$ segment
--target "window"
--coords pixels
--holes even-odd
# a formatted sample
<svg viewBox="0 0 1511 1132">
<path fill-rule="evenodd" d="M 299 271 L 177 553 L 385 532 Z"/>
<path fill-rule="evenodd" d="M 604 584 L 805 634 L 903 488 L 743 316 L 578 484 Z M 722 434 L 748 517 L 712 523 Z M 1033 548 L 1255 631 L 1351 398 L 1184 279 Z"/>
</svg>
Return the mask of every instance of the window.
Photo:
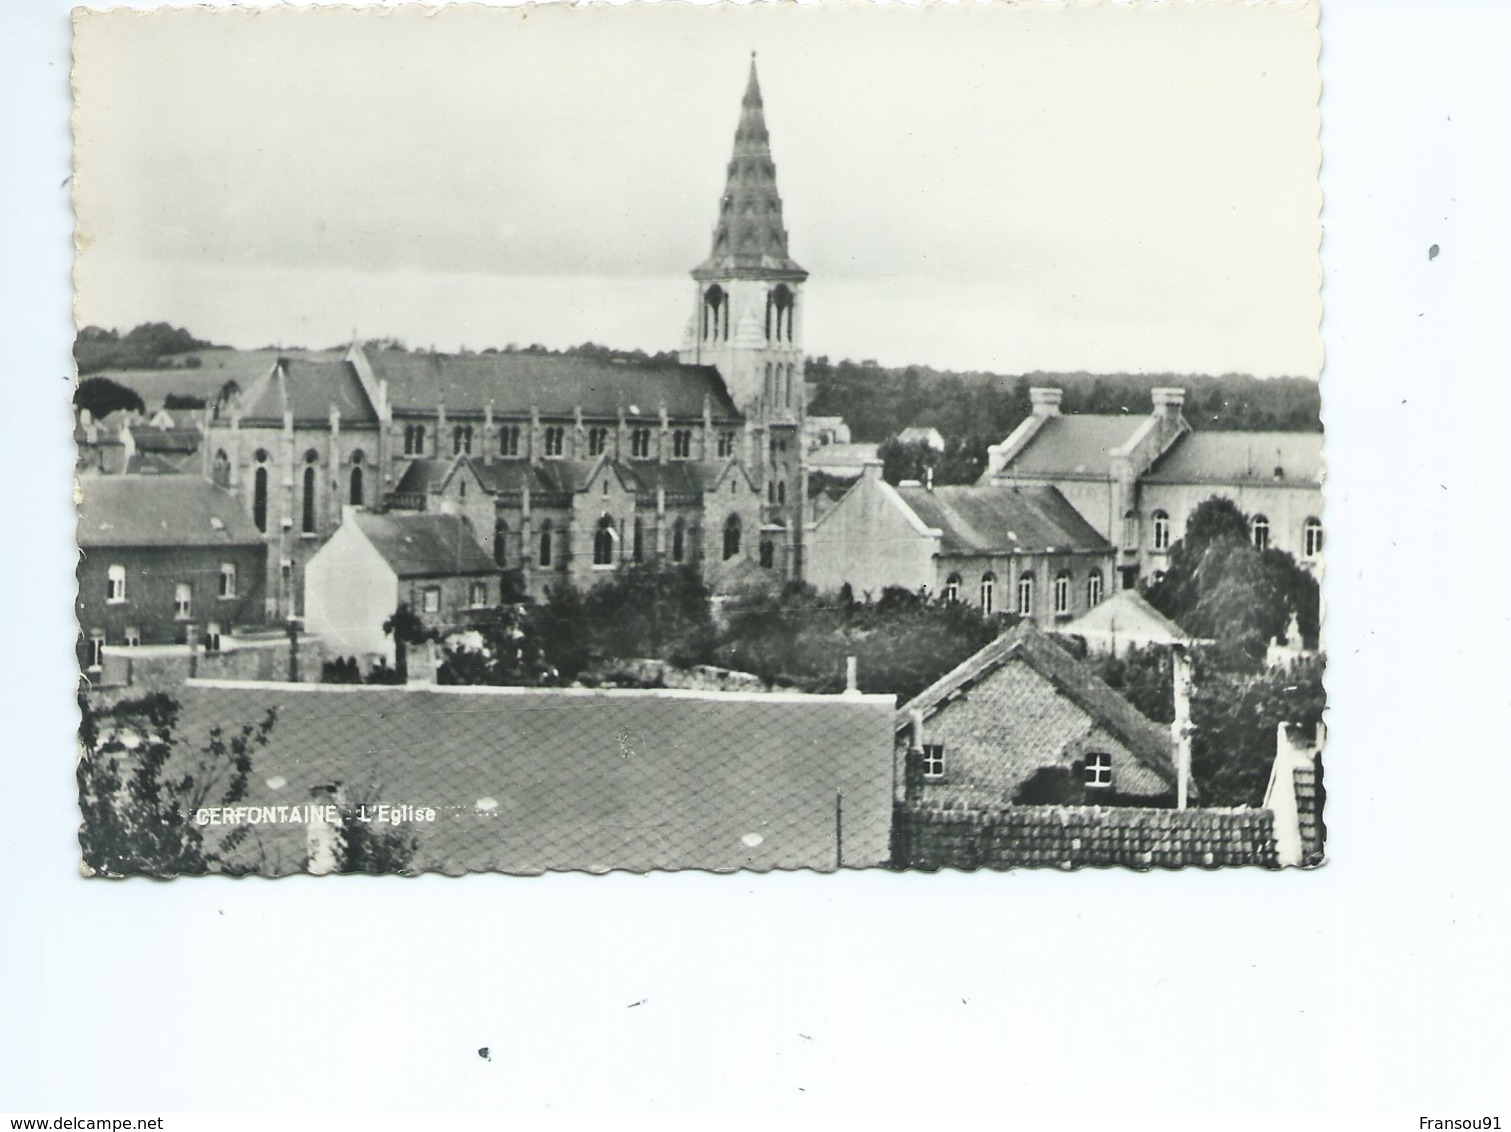
<svg viewBox="0 0 1511 1132">
<path fill-rule="evenodd" d="M 1070 577 L 1068 573 L 1062 572 L 1056 576 L 1054 584 L 1054 612 L 1061 615 L 1069 613 L 1070 603 Z"/>
<path fill-rule="evenodd" d="M 687 429 L 679 429 L 674 431 L 672 436 L 673 444 L 673 459 L 687 459 L 691 457 L 692 439 L 692 431 Z"/>
<path fill-rule="evenodd" d="M 230 465 L 228 457 L 224 450 L 217 450 L 213 462 L 212 478 L 214 483 L 223 487 L 230 486 Z"/>
<path fill-rule="evenodd" d="M 186 620 L 193 616 L 192 587 L 190 583 L 178 583 L 175 587 L 174 608 L 175 618 L 179 620 Z"/>
<path fill-rule="evenodd" d="M 259 531 L 265 534 L 267 527 L 268 488 L 268 469 L 264 466 L 258 466 L 254 476 L 253 509 L 254 523 Z"/>
<path fill-rule="evenodd" d="M 360 507 L 364 505 L 364 472 L 362 466 L 353 466 L 350 475 L 350 493 L 349 498 L 352 506 Z"/>
<path fill-rule="evenodd" d="M 1019 616 L 1027 617 L 1032 615 L 1034 599 L 1034 578 L 1032 573 L 1026 573 L 1019 577 L 1017 588 L 1017 612 Z"/>
<path fill-rule="evenodd" d="M 280 592 L 285 601 L 292 601 L 292 586 L 293 564 L 291 559 L 283 557 L 280 561 Z"/>
<path fill-rule="evenodd" d="M 1303 530 L 1303 550 L 1304 556 L 1309 558 L 1319 556 L 1323 547 L 1323 528 L 1319 519 L 1310 516 L 1305 522 Z"/>
<path fill-rule="evenodd" d="M 406 425 L 404 436 L 404 451 L 406 455 L 412 455 L 423 456 L 425 449 L 425 434 L 426 430 L 423 424 Z"/>
<path fill-rule="evenodd" d="M 735 442 L 735 432 L 731 430 L 722 430 L 718 433 L 717 442 L 717 455 L 721 458 L 728 458 L 734 454 Z"/>
<path fill-rule="evenodd" d="M 123 565 L 109 565 L 107 573 L 107 602 L 114 604 L 126 602 L 126 573 Z"/>
<path fill-rule="evenodd" d="M 644 557 L 644 532 L 642 520 L 638 517 L 634 520 L 633 531 L 632 554 L 634 562 L 642 562 Z"/>
<path fill-rule="evenodd" d="M 439 613 L 441 609 L 441 591 L 439 587 L 433 586 L 427 586 L 422 591 L 422 612 L 432 614 Z"/>
<path fill-rule="evenodd" d="M 594 427 L 588 431 L 588 456 L 598 456 L 603 454 L 607 448 L 608 431 L 607 427 Z"/>
<path fill-rule="evenodd" d="M 219 597 L 223 599 L 234 599 L 237 595 L 237 573 L 235 563 L 222 563 L 219 570 Z"/>
<path fill-rule="evenodd" d="M 723 559 L 728 560 L 739 555 L 741 546 L 741 521 L 739 516 L 733 514 L 727 517 L 723 532 Z"/>
<path fill-rule="evenodd" d="M 103 651 L 106 641 L 104 633 L 100 631 L 96 631 L 89 636 L 87 644 L 87 667 L 92 670 L 102 669 L 103 661 Z"/>
<path fill-rule="evenodd" d="M 1093 607 L 1101 602 L 1103 595 L 1103 576 L 1099 570 L 1092 570 L 1088 578 L 1087 587 L 1087 607 Z"/>
<path fill-rule="evenodd" d="M 943 595 L 946 601 L 952 603 L 959 601 L 962 578 L 958 573 L 952 573 L 947 577 L 943 592 Z"/>
<path fill-rule="evenodd" d="M 214 653 L 221 651 L 221 631 L 219 623 L 209 623 L 206 628 L 204 643 L 205 651 Z"/>
<path fill-rule="evenodd" d="M 546 429 L 544 435 L 544 456 L 549 457 L 561 457 L 564 453 L 564 445 L 565 429 L 560 426 L 551 426 Z"/>
<path fill-rule="evenodd" d="M 1138 544 L 1138 520 L 1136 512 L 1131 509 L 1125 512 L 1123 522 L 1123 547 L 1131 549 L 1136 548 Z"/>
<path fill-rule="evenodd" d="M 943 776 L 945 771 L 945 765 L 944 744 L 924 744 L 922 751 L 922 770 L 925 778 L 939 778 Z"/>
<path fill-rule="evenodd" d="M 459 501 L 466 501 L 468 487 L 466 478 L 459 478 L 457 482 L 458 488 L 458 497 Z"/>
<path fill-rule="evenodd" d="M 302 510 L 302 525 L 301 529 L 304 534 L 316 534 L 316 499 L 318 454 L 312 449 L 305 454 L 306 465 L 303 477 Z"/>
<path fill-rule="evenodd" d="M 1270 526 L 1267 517 L 1261 514 L 1253 517 L 1251 525 L 1254 546 L 1261 550 L 1267 549 L 1269 545 Z"/>
<path fill-rule="evenodd" d="M 724 290 L 715 283 L 705 291 L 701 313 L 701 324 L 700 331 L 702 339 L 706 341 L 716 341 L 728 337 L 729 304 Z"/>
<path fill-rule="evenodd" d="M 686 525 L 685 520 L 678 518 L 673 526 L 672 539 L 672 557 L 674 562 L 680 563 L 684 561 L 686 554 Z"/>
<path fill-rule="evenodd" d="M 613 566 L 614 552 L 617 536 L 612 519 L 608 516 L 603 516 L 598 523 L 594 534 L 593 553 L 593 563 L 595 567 Z"/>
<path fill-rule="evenodd" d="M 474 608 L 486 607 L 489 603 L 488 586 L 486 582 L 472 582 L 469 587 L 469 605 Z"/>
<path fill-rule="evenodd" d="M 506 457 L 517 457 L 520 452 L 520 427 L 511 425 L 499 429 L 499 454 Z"/>
<path fill-rule="evenodd" d="M 507 565 L 507 552 L 508 528 L 507 524 L 503 519 L 495 520 L 493 539 L 493 559 L 498 566 L 503 567 Z"/>
<path fill-rule="evenodd" d="M 132 648 L 139 647 L 141 643 L 139 627 L 133 626 L 127 626 L 123 632 L 123 646 Z"/>
<path fill-rule="evenodd" d="M 772 568 L 774 564 L 775 546 L 771 540 L 767 539 L 763 539 L 760 544 L 759 553 L 760 561 L 760 565 L 765 568 Z"/>
<path fill-rule="evenodd" d="M 1153 549 L 1157 551 L 1169 550 L 1170 542 L 1170 521 L 1169 516 L 1164 510 L 1158 510 L 1153 513 L 1152 542 Z"/>
<path fill-rule="evenodd" d="M 995 574 L 989 571 L 982 577 L 980 585 L 980 602 L 983 613 L 992 614 L 995 609 L 994 603 L 995 595 Z"/>
<path fill-rule="evenodd" d="M 766 307 L 765 334 L 767 342 L 791 342 L 793 335 L 792 317 L 795 306 L 795 295 L 785 284 L 780 284 L 768 293 Z"/>
<path fill-rule="evenodd" d="M 1084 770 L 1084 780 L 1086 788 L 1102 790 L 1110 789 L 1112 785 L 1112 760 L 1110 754 L 1094 752 L 1087 755 Z"/>
<path fill-rule="evenodd" d="M 631 433 L 631 458 L 642 459 L 650 458 L 650 451 L 651 433 L 649 429 L 637 428 Z"/>
<path fill-rule="evenodd" d="M 779 505 L 784 505 L 786 501 L 786 492 L 785 481 L 778 481 L 776 485 L 776 503 Z"/>
<path fill-rule="evenodd" d="M 539 539 L 539 550 L 538 561 L 540 566 L 549 567 L 552 563 L 552 525 L 548 519 L 543 525 Z"/>
<path fill-rule="evenodd" d="M 473 431 L 471 425 L 458 425 L 453 428 L 453 455 L 471 454 L 472 449 Z"/>
</svg>

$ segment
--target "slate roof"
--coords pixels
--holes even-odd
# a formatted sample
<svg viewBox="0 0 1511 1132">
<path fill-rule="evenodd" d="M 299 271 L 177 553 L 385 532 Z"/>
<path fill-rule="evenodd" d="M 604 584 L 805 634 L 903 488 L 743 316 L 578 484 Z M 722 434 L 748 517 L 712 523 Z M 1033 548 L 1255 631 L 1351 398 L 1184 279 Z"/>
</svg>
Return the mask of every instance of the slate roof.
<svg viewBox="0 0 1511 1132">
<path fill-rule="evenodd" d="M 340 782 L 349 801 L 433 807 L 436 820 L 406 825 L 418 837 L 415 871 L 536 873 L 551 870 L 752 869 L 835 868 L 837 823 L 845 865 L 879 865 L 887 857 L 892 801 L 888 699 L 876 697 L 568 689 L 379 687 L 190 682 L 175 694 L 184 706 L 176 732 L 186 750 L 198 750 L 213 726 L 230 734 L 276 710 L 270 744 L 253 752 L 247 806 L 306 805 L 313 789 Z M 258 824 L 238 859 L 269 875 L 296 872 L 304 866 L 304 824 Z M 226 827 L 207 826 L 212 842 Z"/>
<path fill-rule="evenodd" d="M 427 495 L 432 491 L 437 490 L 446 478 L 451 466 L 451 461 L 435 459 L 416 459 L 410 461 L 393 490 L 395 494 L 410 494 Z"/>
<path fill-rule="evenodd" d="M 1273 815 L 1269 810 L 1029 806 L 1004 805 L 989 808 L 947 809 L 934 806 L 911 806 L 900 820 L 913 827 L 908 866 L 921 868 L 1102 867 L 1160 868 L 1258 866 L 1277 868 Z M 928 836 L 917 837 L 918 826 L 932 827 Z M 951 826 L 962 835 L 949 837 Z"/>
<path fill-rule="evenodd" d="M 579 492 L 585 490 L 600 464 L 599 460 L 548 459 L 535 464 L 522 460 L 493 461 L 465 456 L 459 465 L 470 467 L 484 490 L 490 494 L 522 492 L 527 483 L 532 492 Z M 726 465 L 675 461 L 666 463 L 606 460 L 602 462 L 631 490 L 651 496 L 660 485 L 670 494 L 699 494 L 716 485 Z M 439 486 L 449 466 L 437 461 L 425 461 L 442 467 L 440 479 L 428 479 L 436 474 L 432 467 L 416 474 L 414 483 L 427 482 Z M 419 491 L 420 487 L 405 487 L 411 476 L 407 470 L 398 491 Z"/>
<path fill-rule="evenodd" d="M 1136 430 L 1149 420 L 1146 416 L 1120 415 L 1071 414 L 1048 417 L 1032 438 L 1004 470 L 1004 474 L 1018 473 L 1037 476 L 1108 476 L 1111 467 L 1110 453 L 1126 444 Z"/>
<path fill-rule="evenodd" d="M 79 547 L 202 547 L 256 545 L 263 540 L 240 502 L 231 493 L 196 476 L 151 474 L 94 476 L 80 478 L 78 541 Z"/>
<path fill-rule="evenodd" d="M 399 577 L 435 577 L 461 575 L 497 574 L 497 564 L 476 542 L 465 519 L 455 515 L 395 511 L 380 514 L 355 510 L 350 517 Z"/>
<path fill-rule="evenodd" d="M 965 555 L 1049 551 L 1112 551 L 1111 545 L 1052 487 L 1026 488 L 952 485 L 932 488 L 904 486 L 895 490 L 925 525 L 942 531 L 941 554 Z"/>
<path fill-rule="evenodd" d="M 443 402 L 449 414 L 481 415 L 491 401 L 495 414 L 520 414 L 534 408 L 544 416 L 571 417 L 579 406 L 587 417 L 614 417 L 623 409 L 628 420 L 657 421 L 662 403 L 672 418 L 701 420 L 706 396 L 714 419 L 724 424 L 742 421 L 715 367 L 673 364 L 637 365 L 583 357 L 507 353 L 461 357 L 370 349 L 364 353 L 376 377 L 387 382 L 389 402 L 395 412 L 433 412 Z"/>
<path fill-rule="evenodd" d="M 1318 432 L 1267 432 L 1199 431 L 1185 434 L 1152 467 L 1142 478 L 1151 483 L 1299 484 L 1309 486 L 1321 484 L 1323 477 L 1323 434 Z"/>
<path fill-rule="evenodd" d="M 105 377 L 137 392 L 149 413 L 161 408 L 169 394 L 195 396 L 211 407 L 226 384 L 233 381 L 244 391 L 269 372 L 279 357 L 309 360 L 339 360 L 340 353 L 328 351 L 307 351 L 214 349 L 193 351 L 189 354 L 173 355 L 164 359 L 168 368 L 140 369 L 107 369 L 91 375 Z M 199 367 L 189 368 L 182 363 L 191 356 L 200 359 Z"/>
<path fill-rule="evenodd" d="M 1027 664 L 1101 725 L 1121 740 L 1137 759 L 1173 787 L 1176 781 L 1169 729 L 1147 719 L 1085 665 L 1078 661 L 1027 619 L 953 669 L 901 707 L 894 716 L 894 732 L 900 733 L 910 726 L 912 712 L 921 710 L 926 718 L 945 704 L 954 694 L 980 682 L 1002 666 L 1016 660 Z"/>
<path fill-rule="evenodd" d="M 333 404 L 340 410 L 343 425 L 377 425 L 378 417 L 352 365 L 338 358 L 323 357 L 319 359 L 288 359 L 284 365 L 269 369 L 243 393 L 240 412 L 243 423 L 272 422 L 281 426 L 285 410 L 292 410 L 296 423 L 326 424 Z"/>
</svg>

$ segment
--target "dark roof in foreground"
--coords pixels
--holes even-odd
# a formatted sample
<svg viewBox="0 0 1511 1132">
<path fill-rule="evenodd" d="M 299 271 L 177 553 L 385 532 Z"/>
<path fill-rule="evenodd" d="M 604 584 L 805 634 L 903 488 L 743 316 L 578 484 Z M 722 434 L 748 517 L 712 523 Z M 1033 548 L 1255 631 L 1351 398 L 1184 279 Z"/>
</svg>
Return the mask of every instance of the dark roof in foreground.
<svg viewBox="0 0 1511 1132">
<path fill-rule="evenodd" d="M 905 827 L 901 839 L 908 847 L 906 866 L 919 868 L 1106 867 L 1157 868 L 1259 866 L 1277 868 L 1273 813 L 1263 809 L 1194 809 L 996 805 L 982 808 L 946 808 L 939 806 L 912 806 L 899 818 Z M 928 837 L 908 837 L 920 826 L 931 830 Z M 951 826 L 959 830 L 959 836 L 950 836 Z"/>
<path fill-rule="evenodd" d="M 587 416 L 615 416 L 622 409 L 629 420 L 656 421 L 663 402 L 671 418 L 701 419 L 706 398 L 716 421 L 734 422 L 742 419 L 713 366 L 621 363 L 579 356 L 512 353 L 459 356 L 371 349 L 363 351 L 376 377 L 388 383 L 389 404 L 397 411 L 433 412 L 443 403 L 448 414 L 482 415 L 490 401 L 496 414 L 519 415 L 535 407 L 542 416 L 571 417 L 579 406 Z"/>
<path fill-rule="evenodd" d="M 1027 488 L 953 485 L 932 488 L 906 486 L 897 488 L 898 494 L 927 526 L 942 530 L 941 554 L 968 554 L 1049 551 L 1084 551 L 1111 552 L 1111 545 L 1052 487 Z"/>
<path fill-rule="evenodd" d="M 225 546 L 258 544 L 263 540 L 240 502 L 229 492 L 198 477 L 189 475 L 146 474 L 142 475 L 94 475 L 79 478 L 78 539 L 79 547 L 176 546 Z"/>
<path fill-rule="evenodd" d="M 178 729 L 185 749 L 197 749 L 213 726 L 230 734 L 276 710 L 270 745 L 254 752 L 247 806 L 306 806 L 317 788 L 340 782 L 348 802 L 432 807 L 435 820 L 405 824 L 419 838 L 414 871 L 536 873 L 555 870 L 752 869 L 835 868 L 838 847 L 847 866 L 870 867 L 886 860 L 892 813 L 889 698 L 692 692 L 332 686 L 192 681 L 177 693 L 184 708 Z M 294 824 L 256 824 L 237 857 L 258 871 L 276 876 L 304 868 L 305 826 Z M 208 826 L 212 840 L 226 827 Z"/>
<path fill-rule="evenodd" d="M 894 731 L 900 732 L 910 725 L 911 712 L 918 710 L 928 716 L 958 692 L 976 684 L 1007 663 L 1022 660 L 1099 723 L 1119 738 L 1136 758 L 1171 786 L 1177 778 L 1171 755 L 1170 729 L 1151 722 L 1086 666 L 1071 656 L 1051 637 L 1026 620 L 957 666 L 900 708 L 894 718 Z"/>
<path fill-rule="evenodd" d="M 351 518 L 399 577 L 425 577 L 499 573 L 499 567 L 475 541 L 469 524 L 460 516 L 425 512 L 391 512 L 380 514 L 354 510 Z"/>
</svg>

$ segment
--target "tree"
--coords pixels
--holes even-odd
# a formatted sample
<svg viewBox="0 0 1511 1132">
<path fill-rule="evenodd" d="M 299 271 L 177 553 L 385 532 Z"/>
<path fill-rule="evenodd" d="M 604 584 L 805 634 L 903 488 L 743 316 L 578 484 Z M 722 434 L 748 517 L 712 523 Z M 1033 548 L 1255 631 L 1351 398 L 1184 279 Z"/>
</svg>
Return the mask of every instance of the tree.
<svg viewBox="0 0 1511 1132">
<path fill-rule="evenodd" d="M 1230 499 L 1215 497 L 1201 503 L 1191 515 L 1184 537 L 1172 547 L 1169 570 L 1145 589 L 1145 595 L 1155 607 L 1195 637 L 1212 640 L 1248 660 L 1251 667 L 1262 665 L 1268 642 L 1284 635 L 1294 614 L 1304 637 L 1316 638 L 1321 601 L 1316 580 L 1287 553 L 1273 548 L 1260 549 L 1252 543 L 1248 518 Z"/>
<path fill-rule="evenodd" d="M 89 412 L 96 421 L 116 411 L 145 413 L 144 401 L 135 391 L 107 378 L 99 377 L 90 377 L 80 382 L 75 392 L 74 401 L 75 406 Z"/>
<path fill-rule="evenodd" d="M 392 635 L 395 640 L 395 671 L 397 675 L 396 683 L 407 683 L 409 647 L 433 640 L 435 635 L 406 602 L 401 601 L 394 612 L 382 625 L 385 635 Z"/>
<path fill-rule="evenodd" d="M 437 674 L 437 683 L 454 685 L 535 686 L 551 682 L 557 673 L 546 659 L 537 627 L 532 622 L 533 607 L 526 600 L 506 603 L 474 615 L 470 628 L 482 637 L 482 647 L 478 649 L 458 645 L 447 648 Z"/>
<path fill-rule="evenodd" d="M 233 855 L 251 829 L 237 826 L 214 848 L 207 847 L 193 815 L 204 806 L 232 806 L 246 799 L 253 752 L 267 745 L 277 717 L 272 708 L 259 724 L 245 724 L 230 734 L 216 725 L 198 751 L 184 751 L 175 732 L 181 711 L 178 701 L 159 692 L 138 700 L 125 701 L 97 713 L 86 696 L 80 696 L 82 753 L 76 769 L 82 819 L 80 842 L 85 867 L 93 874 L 109 876 L 193 874 L 252 871 Z"/>
</svg>

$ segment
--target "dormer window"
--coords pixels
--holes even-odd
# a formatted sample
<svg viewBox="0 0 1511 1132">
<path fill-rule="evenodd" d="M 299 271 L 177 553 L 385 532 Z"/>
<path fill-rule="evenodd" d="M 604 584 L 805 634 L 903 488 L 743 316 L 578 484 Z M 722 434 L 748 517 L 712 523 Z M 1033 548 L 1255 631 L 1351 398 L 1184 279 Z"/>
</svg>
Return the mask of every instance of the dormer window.
<svg viewBox="0 0 1511 1132">
<path fill-rule="evenodd" d="M 603 454 L 607 448 L 608 429 L 604 427 L 592 427 L 588 433 L 588 453 L 590 457 L 595 457 Z"/>
<path fill-rule="evenodd" d="M 925 779 L 937 779 L 942 778 L 945 772 L 945 748 L 943 743 L 923 744 L 922 751 L 921 768 Z"/>
<path fill-rule="evenodd" d="M 499 452 L 502 457 L 517 457 L 520 453 L 520 429 L 517 425 L 503 426 L 499 431 Z"/>
<path fill-rule="evenodd" d="M 632 431 L 631 438 L 631 457 L 637 459 L 646 459 L 650 458 L 651 438 L 651 431 L 646 428 L 637 428 Z"/>
<path fill-rule="evenodd" d="M 1094 752 L 1087 755 L 1084 767 L 1084 783 L 1088 790 L 1110 790 L 1112 786 L 1112 759 L 1109 753 Z"/>
<path fill-rule="evenodd" d="M 735 432 L 731 430 L 722 430 L 718 433 L 717 444 L 717 455 L 721 458 L 728 458 L 734 454 L 735 440 Z"/>
<path fill-rule="evenodd" d="M 564 428 L 560 426 L 547 427 L 544 433 L 544 453 L 546 457 L 554 458 L 563 456 L 565 432 Z"/>
<path fill-rule="evenodd" d="M 692 432 L 688 429 L 678 429 L 672 433 L 672 456 L 676 459 L 687 459 L 691 458 L 692 440 Z"/>
</svg>

